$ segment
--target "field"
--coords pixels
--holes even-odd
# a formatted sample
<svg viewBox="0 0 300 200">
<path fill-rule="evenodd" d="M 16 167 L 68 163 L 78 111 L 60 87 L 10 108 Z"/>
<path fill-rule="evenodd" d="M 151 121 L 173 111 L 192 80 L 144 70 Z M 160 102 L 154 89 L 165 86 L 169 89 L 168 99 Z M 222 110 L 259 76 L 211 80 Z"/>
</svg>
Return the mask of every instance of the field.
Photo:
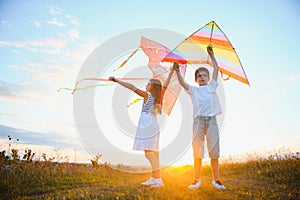
<svg viewBox="0 0 300 200">
<path fill-rule="evenodd" d="M 298 156 L 297 158 L 255 160 L 242 163 L 227 163 L 220 165 L 220 173 L 222 181 L 227 188 L 226 192 L 214 189 L 211 183 L 211 171 L 209 166 L 204 166 L 201 171 L 202 177 L 202 185 L 200 189 L 195 191 L 190 191 L 187 187 L 191 182 L 193 178 L 193 167 L 189 165 L 177 167 L 165 167 L 161 172 L 165 185 L 163 188 L 152 189 L 140 186 L 140 183 L 149 178 L 149 174 L 127 173 L 113 169 L 108 165 L 100 165 L 96 168 L 89 165 L 66 163 L 40 162 L 24 162 L 21 164 L 16 163 L 9 166 L 2 165 L 0 173 L 1 177 L 0 182 L 0 198 L 3 199 L 131 199 L 185 199 L 189 200 L 196 199 L 241 199 L 245 200 L 249 199 L 300 199 L 300 161 Z"/>
</svg>

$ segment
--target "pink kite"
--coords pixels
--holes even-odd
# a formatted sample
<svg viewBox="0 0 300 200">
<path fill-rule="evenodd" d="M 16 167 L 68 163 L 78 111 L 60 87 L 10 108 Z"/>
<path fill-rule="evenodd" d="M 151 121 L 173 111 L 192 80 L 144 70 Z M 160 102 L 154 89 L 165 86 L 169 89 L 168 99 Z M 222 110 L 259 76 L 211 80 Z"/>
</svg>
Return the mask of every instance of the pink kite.
<svg viewBox="0 0 300 200">
<path fill-rule="evenodd" d="M 160 79 L 162 83 L 164 83 L 169 73 L 170 67 L 171 67 L 170 63 L 162 63 L 161 61 L 170 51 L 168 48 L 158 43 L 143 37 L 141 39 L 141 47 L 144 52 L 148 57 L 149 59 L 148 66 L 152 72 L 153 73 L 153 77 Z M 175 73 L 174 73 L 170 81 L 168 88 L 165 93 L 163 101 L 163 109 L 168 116 L 171 112 L 181 89 L 181 87 L 177 79 L 177 77 Z M 184 77 L 185 73 L 186 65 L 181 66 L 181 73 Z"/>
</svg>

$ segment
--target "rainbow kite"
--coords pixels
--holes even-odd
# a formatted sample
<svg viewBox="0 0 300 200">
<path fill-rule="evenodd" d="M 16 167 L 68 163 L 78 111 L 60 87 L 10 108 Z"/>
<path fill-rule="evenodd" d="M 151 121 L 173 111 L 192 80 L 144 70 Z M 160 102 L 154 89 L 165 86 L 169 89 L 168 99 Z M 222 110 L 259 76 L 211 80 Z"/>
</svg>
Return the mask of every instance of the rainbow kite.
<svg viewBox="0 0 300 200">
<path fill-rule="evenodd" d="M 211 64 L 211 62 L 207 52 L 206 53 L 206 48 L 208 45 L 212 45 L 214 52 L 221 74 L 226 74 L 229 78 L 231 77 L 243 83 L 250 85 L 250 84 L 243 68 L 236 52 L 229 40 L 224 33 L 214 21 L 211 21 L 203 27 L 198 30 L 188 37 L 182 42 L 172 51 L 162 59 L 162 62 L 177 62 L 183 64 Z"/>
</svg>

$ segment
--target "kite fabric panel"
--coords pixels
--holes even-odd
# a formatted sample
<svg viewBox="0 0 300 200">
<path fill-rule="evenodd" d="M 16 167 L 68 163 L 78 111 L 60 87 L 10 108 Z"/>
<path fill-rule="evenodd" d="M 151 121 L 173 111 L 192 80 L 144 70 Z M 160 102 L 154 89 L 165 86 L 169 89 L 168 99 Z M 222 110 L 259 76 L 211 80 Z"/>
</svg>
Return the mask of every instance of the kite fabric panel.
<svg viewBox="0 0 300 200">
<path fill-rule="evenodd" d="M 215 56 L 219 67 L 219 71 L 223 74 L 225 74 L 229 77 L 233 78 L 243 83 L 250 85 L 250 84 L 243 68 L 236 52 L 232 45 L 224 33 L 214 21 L 211 21 L 203 27 L 198 30 L 191 35 L 178 45 L 178 46 L 162 59 L 162 62 L 177 62 L 181 64 L 211 64 L 211 62 L 206 49 L 208 45 L 212 45 Z"/>
<path fill-rule="evenodd" d="M 170 72 L 171 63 L 162 63 L 161 61 L 170 51 L 168 48 L 158 43 L 148 39 L 142 36 L 141 41 L 141 47 L 143 51 L 148 57 L 149 59 L 148 66 L 152 72 L 154 77 L 158 79 L 164 84 L 164 83 L 168 76 Z M 164 112 L 169 116 L 171 112 L 176 102 L 176 101 L 181 89 L 176 73 L 174 73 L 171 78 L 169 85 L 166 91 L 165 92 L 163 100 L 163 108 Z M 184 77 L 185 73 L 186 65 L 183 65 L 180 70 L 181 70 L 181 73 Z"/>
</svg>

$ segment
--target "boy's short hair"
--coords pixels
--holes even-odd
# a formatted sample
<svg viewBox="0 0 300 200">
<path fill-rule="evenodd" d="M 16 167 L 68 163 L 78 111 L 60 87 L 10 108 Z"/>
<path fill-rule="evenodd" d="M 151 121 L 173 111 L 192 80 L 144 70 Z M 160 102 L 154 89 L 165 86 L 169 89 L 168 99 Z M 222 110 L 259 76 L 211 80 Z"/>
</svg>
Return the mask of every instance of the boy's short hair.
<svg viewBox="0 0 300 200">
<path fill-rule="evenodd" d="M 197 80 L 197 76 L 200 71 L 206 72 L 209 78 L 210 73 L 209 75 L 209 70 L 208 69 L 204 67 L 201 67 L 199 68 L 195 71 L 194 77 L 195 75 L 195 82 Z"/>
</svg>

